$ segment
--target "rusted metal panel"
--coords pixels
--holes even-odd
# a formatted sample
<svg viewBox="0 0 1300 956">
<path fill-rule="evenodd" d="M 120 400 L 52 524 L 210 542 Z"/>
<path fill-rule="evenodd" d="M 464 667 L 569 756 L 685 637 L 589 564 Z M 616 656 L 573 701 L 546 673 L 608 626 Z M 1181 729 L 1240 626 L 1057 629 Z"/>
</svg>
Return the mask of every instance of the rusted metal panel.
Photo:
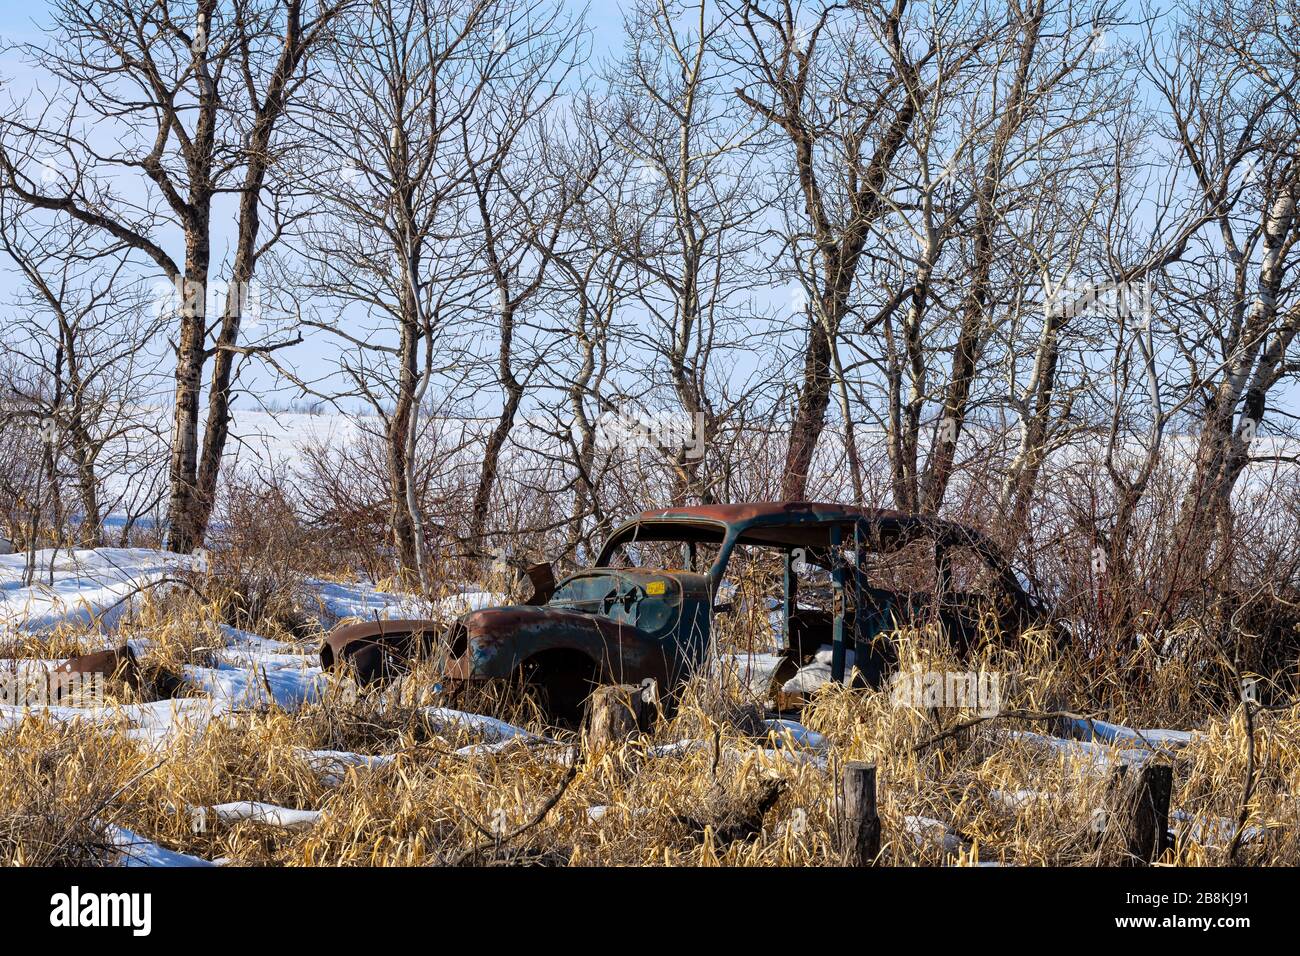
<svg viewBox="0 0 1300 956">
<path fill-rule="evenodd" d="M 550 607 L 515 606 L 475 611 L 461 617 L 459 622 L 466 630 L 468 647 L 455 666 L 459 676 L 487 678 L 508 678 L 530 659 L 557 651 L 571 651 L 588 659 L 601 682 L 636 682 L 651 677 L 663 684 L 674 667 L 675 643 L 661 641 L 635 627 L 617 622 L 605 617 Z"/>
<path fill-rule="evenodd" d="M 531 605 L 543 605 L 549 600 L 556 588 L 556 583 L 552 566 L 548 561 L 531 565 L 527 568 L 526 573 L 534 589 L 534 593 L 527 603 Z"/>
<path fill-rule="evenodd" d="M 101 674 L 109 678 L 119 678 L 128 686 L 137 691 L 140 687 L 140 674 L 136 656 L 128 644 L 121 647 L 72 657 L 54 668 L 55 673 Z"/>
<path fill-rule="evenodd" d="M 367 621 L 336 627 L 325 640 L 320 652 L 323 667 L 328 670 L 338 669 L 345 665 L 355 668 L 358 680 L 363 686 L 375 683 L 391 675 L 400 664 L 418 651 L 431 649 L 442 626 L 436 621 L 424 619 Z"/>
</svg>

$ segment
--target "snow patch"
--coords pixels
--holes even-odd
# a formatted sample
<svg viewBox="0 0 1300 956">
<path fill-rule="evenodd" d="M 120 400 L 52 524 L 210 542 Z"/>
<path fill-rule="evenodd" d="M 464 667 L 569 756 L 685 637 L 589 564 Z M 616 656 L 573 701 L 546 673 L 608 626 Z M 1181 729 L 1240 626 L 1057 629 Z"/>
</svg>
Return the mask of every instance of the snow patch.
<svg viewBox="0 0 1300 956">
<path fill-rule="evenodd" d="M 733 677 L 746 692 L 758 701 L 768 700 L 771 696 L 773 681 L 777 671 L 786 660 L 785 655 L 761 653 L 719 655 L 717 661 L 723 672 Z"/>
<path fill-rule="evenodd" d="M 550 740 L 524 729 L 495 718 L 483 715 L 441 707 L 425 707 L 421 712 L 427 721 L 440 731 L 450 733 L 461 732 L 474 733 L 494 741 L 503 741 L 516 737 L 521 737 L 538 740 Z"/>
<path fill-rule="evenodd" d="M 36 552 L 36 583 L 30 586 L 22 585 L 27 556 L 18 554 L 0 555 L 0 631 L 44 632 L 64 624 L 97 625 L 101 631 L 111 630 L 132 603 L 126 599 L 139 589 L 190 567 L 190 557 L 153 549 L 100 548 L 96 549 L 47 549 Z M 53 565 L 53 584 L 49 579 Z"/>
<path fill-rule="evenodd" d="M 108 836 L 118 851 L 116 865 L 124 867 L 208 867 L 217 866 L 214 862 L 168 849 L 125 828 L 113 825 L 108 827 Z"/>
<path fill-rule="evenodd" d="M 1053 737 L 1029 731 L 1005 731 L 1009 740 L 1025 742 L 1037 748 L 1048 750 L 1072 760 L 1082 762 L 1097 768 L 1103 768 L 1117 761 L 1131 766 L 1141 765 L 1154 755 L 1154 751 L 1143 749 L 1120 749 L 1096 743 Z"/>
<path fill-rule="evenodd" d="M 245 821 L 251 821 L 283 829 L 296 830 L 310 829 L 322 819 L 322 812 L 315 810 L 298 810 L 255 801 L 237 801 L 208 807 L 196 807 L 191 810 L 196 828 L 204 829 L 210 817 L 227 824 Z"/>
<path fill-rule="evenodd" d="M 1152 750 L 1171 750 L 1186 746 L 1194 740 L 1196 732 L 1164 729 L 1134 729 L 1104 721 L 1075 719 L 1070 721 L 1071 736 L 1083 741 L 1099 741 L 1111 744 L 1121 744 L 1127 747 Z"/>
<path fill-rule="evenodd" d="M 833 649 L 831 645 L 822 645 L 816 653 L 812 662 L 800 668 L 796 674 L 782 686 L 782 690 L 786 693 L 794 694 L 799 693 L 806 694 L 811 693 L 823 686 L 832 682 L 832 671 Z M 856 653 L 851 649 L 845 649 L 845 669 L 843 682 L 846 687 L 851 684 Z"/>
<path fill-rule="evenodd" d="M 387 765 L 396 759 L 396 755 L 387 754 L 375 755 L 368 755 L 352 752 L 332 750 L 308 750 L 297 747 L 294 752 L 316 771 L 327 774 L 343 772 L 350 768 L 360 768 L 373 769 Z"/>
<path fill-rule="evenodd" d="M 185 664 L 184 676 L 187 681 L 202 690 L 213 700 L 232 708 L 254 708 L 274 705 L 290 711 L 299 710 L 305 703 L 318 701 L 326 689 L 326 680 L 319 665 L 306 665 L 304 657 L 280 666 L 263 658 L 253 658 L 249 667 L 241 667 L 225 664 L 212 668 Z"/>
<path fill-rule="evenodd" d="M 765 719 L 764 724 L 769 730 L 769 735 L 775 738 L 778 745 L 782 747 L 795 746 L 823 750 L 829 746 L 829 742 L 825 736 L 809 729 L 796 721 L 788 719 Z"/>
</svg>

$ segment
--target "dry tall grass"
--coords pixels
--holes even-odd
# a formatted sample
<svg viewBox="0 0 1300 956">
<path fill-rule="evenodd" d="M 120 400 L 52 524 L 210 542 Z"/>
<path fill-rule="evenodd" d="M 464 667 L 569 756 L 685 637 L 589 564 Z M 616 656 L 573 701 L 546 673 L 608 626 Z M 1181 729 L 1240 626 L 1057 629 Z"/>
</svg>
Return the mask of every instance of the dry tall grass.
<svg viewBox="0 0 1300 956">
<path fill-rule="evenodd" d="M 0 734 L 0 859 L 14 864 L 109 862 L 116 852 L 105 828 L 117 825 L 172 849 L 234 865 L 415 865 L 449 863 L 633 865 L 827 865 L 838 861 L 836 780 L 845 760 L 869 759 L 879 764 L 885 864 L 1100 864 L 1122 862 L 1107 760 L 1057 753 L 1024 731 L 1050 733 L 1049 722 L 1001 717 L 958 729 L 974 712 L 895 707 L 888 692 L 827 687 L 804 709 L 801 722 L 827 739 L 824 750 L 803 748 L 762 726 L 741 689 L 720 673 L 696 675 L 677 713 L 649 735 L 603 753 L 583 754 L 578 736 L 548 730 L 524 704 L 503 715 L 538 735 L 497 745 L 432 713 L 435 662 L 424 662 L 398 686 L 370 694 L 353 693 L 347 680 L 331 679 L 330 692 L 294 713 L 275 708 L 236 712 L 157 751 L 116 725 L 71 724 L 31 718 Z M 1177 842 L 1162 862 L 1190 865 L 1227 863 L 1251 762 L 1251 741 L 1241 708 L 1211 712 L 1195 690 L 1208 677 L 1174 661 L 1151 669 L 1141 697 L 1111 692 L 1119 678 L 1094 672 L 1082 656 L 1059 658 L 1045 639 L 1031 635 L 1010 649 L 990 642 L 972 662 L 958 662 L 926 632 L 900 634 L 901 667 L 938 671 L 980 669 L 1000 673 L 1003 710 L 1047 711 L 1064 705 L 1131 725 L 1197 729 L 1193 742 L 1172 753 Z M 1300 864 L 1296 794 L 1300 789 L 1300 707 L 1253 713 L 1253 782 L 1238 863 Z M 157 641 L 143 661 L 171 668 L 208 659 L 222 607 L 179 592 L 145 601 L 126 632 Z M 194 809 L 245 800 L 321 812 L 314 825 L 292 830 L 252 820 L 195 827 Z M 729 824 L 752 794 L 778 780 L 776 802 L 746 839 L 732 839 Z M 309 752 L 325 750 L 391 757 L 383 765 L 321 768 Z M 47 658 L 93 640 L 70 630 L 39 646 Z M 738 619 L 727 639 L 743 639 L 754 624 Z M 39 650 L 29 639 L 6 647 L 8 655 Z M 315 651 L 313 639 L 299 637 L 304 655 Z"/>
</svg>

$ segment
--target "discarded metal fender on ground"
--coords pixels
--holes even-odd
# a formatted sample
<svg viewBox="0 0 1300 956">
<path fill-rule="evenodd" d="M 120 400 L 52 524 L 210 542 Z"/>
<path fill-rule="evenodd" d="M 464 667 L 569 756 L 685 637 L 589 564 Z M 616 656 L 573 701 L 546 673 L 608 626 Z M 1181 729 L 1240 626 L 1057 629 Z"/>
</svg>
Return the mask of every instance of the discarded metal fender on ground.
<svg viewBox="0 0 1300 956">
<path fill-rule="evenodd" d="M 129 645 L 124 645 L 119 648 L 75 656 L 68 659 L 53 669 L 57 674 L 101 674 L 110 679 L 120 679 L 132 689 L 138 691 L 141 686 L 141 673 L 136 657 Z"/>
<path fill-rule="evenodd" d="M 180 692 L 186 683 L 181 676 L 156 665 L 142 665 L 129 645 L 124 644 L 120 647 L 71 657 L 55 668 L 54 673 L 71 674 L 101 674 L 110 680 L 119 680 L 136 693 L 150 693 L 159 698 L 172 698 Z"/>
</svg>

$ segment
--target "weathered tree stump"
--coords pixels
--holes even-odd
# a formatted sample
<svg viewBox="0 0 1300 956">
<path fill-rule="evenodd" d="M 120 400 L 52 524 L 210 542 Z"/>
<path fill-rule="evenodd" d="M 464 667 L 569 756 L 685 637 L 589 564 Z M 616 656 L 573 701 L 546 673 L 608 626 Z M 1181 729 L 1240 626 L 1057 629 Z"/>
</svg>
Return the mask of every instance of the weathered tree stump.
<svg viewBox="0 0 1300 956">
<path fill-rule="evenodd" d="M 588 747 L 593 751 L 619 745 L 634 735 L 649 730 L 658 714 L 657 684 L 652 680 L 648 680 L 639 685 L 606 685 L 597 688 L 587 701 Z"/>
<path fill-rule="evenodd" d="M 842 865 L 849 867 L 862 867 L 874 865 L 880 853 L 880 823 L 877 806 L 876 781 L 876 765 L 868 763 L 851 761 L 845 768 L 843 776 L 844 812 L 840 835 Z"/>
<path fill-rule="evenodd" d="M 1152 864 L 1168 847 L 1168 817 L 1172 786 L 1172 766 L 1161 763 L 1147 763 L 1135 774 L 1129 774 L 1129 779 L 1136 778 L 1132 786 L 1125 788 L 1124 814 L 1121 819 L 1124 827 L 1124 839 L 1129 865 Z"/>
</svg>

